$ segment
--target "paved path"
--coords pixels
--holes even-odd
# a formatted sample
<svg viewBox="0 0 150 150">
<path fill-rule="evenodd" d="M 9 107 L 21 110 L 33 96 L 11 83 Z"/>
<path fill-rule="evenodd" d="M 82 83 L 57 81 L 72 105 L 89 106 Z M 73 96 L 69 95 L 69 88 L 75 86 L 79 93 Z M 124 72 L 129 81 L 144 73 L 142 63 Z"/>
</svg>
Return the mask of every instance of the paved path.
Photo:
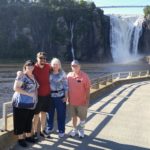
<svg viewBox="0 0 150 150">
<path fill-rule="evenodd" d="M 146 150 L 150 149 L 150 81 L 144 81 L 140 82 L 129 84 L 124 85 L 117 88 L 107 95 L 103 95 L 103 97 L 96 100 L 91 101 L 91 106 L 89 107 L 88 114 L 87 123 L 85 129 L 86 138 L 82 139 L 77 138 L 79 137 L 71 138 L 67 135 L 70 130 L 71 130 L 71 126 L 70 122 L 67 123 L 66 128 L 66 133 L 65 137 L 61 139 L 58 138 L 57 134 L 52 134 L 52 139 L 42 139 L 36 144 L 29 146 L 28 150 L 36 150 L 40 149 L 47 150 L 53 149 L 52 150 L 98 150 Z M 22 150 L 17 144 L 13 150 Z"/>
</svg>

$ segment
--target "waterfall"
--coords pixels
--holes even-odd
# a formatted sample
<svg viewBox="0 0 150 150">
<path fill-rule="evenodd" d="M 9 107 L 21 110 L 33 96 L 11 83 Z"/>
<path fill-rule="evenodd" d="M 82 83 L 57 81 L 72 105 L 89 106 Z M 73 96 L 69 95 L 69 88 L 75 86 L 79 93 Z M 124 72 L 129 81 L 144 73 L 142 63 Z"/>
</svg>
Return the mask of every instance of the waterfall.
<svg viewBox="0 0 150 150">
<path fill-rule="evenodd" d="M 132 48 L 133 52 L 134 55 L 138 55 L 138 45 L 139 39 L 142 33 L 142 25 L 144 18 L 142 17 L 140 17 L 135 21 L 134 26 L 133 39 L 132 43 L 133 42 L 132 46 L 133 44 Z"/>
<path fill-rule="evenodd" d="M 110 18 L 111 29 L 110 36 L 111 49 L 112 55 L 114 62 L 119 63 L 123 63 L 131 61 L 137 57 L 138 55 L 138 43 L 139 39 L 142 29 L 142 22 L 143 17 L 138 18 L 137 16 L 125 16 L 127 15 L 121 16 L 117 16 L 111 15 Z"/>
<path fill-rule="evenodd" d="M 74 32 L 73 34 L 74 28 L 74 24 L 72 23 L 70 23 L 71 37 L 70 41 L 71 43 L 71 51 L 73 59 L 74 61 L 75 57 L 73 44 Z"/>
</svg>

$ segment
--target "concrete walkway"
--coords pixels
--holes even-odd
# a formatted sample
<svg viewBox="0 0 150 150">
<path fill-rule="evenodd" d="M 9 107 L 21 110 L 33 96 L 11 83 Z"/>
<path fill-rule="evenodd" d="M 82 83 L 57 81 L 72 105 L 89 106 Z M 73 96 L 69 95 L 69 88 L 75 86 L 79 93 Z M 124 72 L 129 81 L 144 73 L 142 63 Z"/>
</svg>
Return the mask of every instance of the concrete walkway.
<svg viewBox="0 0 150 150">
<path fill-rule="evenodd" d="M 78 137 L 72 138 L 67 135 L 71 129 L 71 124 L 69 121 L 66 125 L 66 133 L 65 138 L 59 139 L 57 134 L 52 134 L 52 139 L 46 139 L 40 138 L 40 140 L 37 144 L 29 145 L 29 150 L 36 150 L 40 149 L 47 150 L 95 150 L 99 149 L 100 150 L 146 150 L 150 149 L 150 81 L 145 81 L 124 85 L 116 88 L 108 94 L 104 95 L 96 100 L 92 100 L 90 106 L 88 110 L 88 114 L 87 123 L 85 129 L 85 133 L 86 135 L 84 139 L 79 139 Z M 19 150 L 24 149 L 16 145 L 12 150 Z"/>
</svg>

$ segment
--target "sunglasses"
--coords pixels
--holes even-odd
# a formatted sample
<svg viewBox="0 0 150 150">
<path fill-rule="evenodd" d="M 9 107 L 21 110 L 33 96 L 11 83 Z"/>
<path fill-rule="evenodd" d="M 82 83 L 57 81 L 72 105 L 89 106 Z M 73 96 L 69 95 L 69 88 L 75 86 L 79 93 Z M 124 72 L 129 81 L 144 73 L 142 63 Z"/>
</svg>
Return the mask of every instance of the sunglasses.
<svg viewBox="0 0 150 150">
<path fill-rule="evenodd" d="M 34 66 L 34 64 L 32 63 L 30 63 L 25 66 Z"/>
<path fill-rule="evenodd" d="M 46 57 L 39 57 L 40 60 L 46 60 Z"/>
<path fill-rule="evenodd" d="M 75 68 L 79 66 L 77 65 L 70 65 Z"/>
</svg>

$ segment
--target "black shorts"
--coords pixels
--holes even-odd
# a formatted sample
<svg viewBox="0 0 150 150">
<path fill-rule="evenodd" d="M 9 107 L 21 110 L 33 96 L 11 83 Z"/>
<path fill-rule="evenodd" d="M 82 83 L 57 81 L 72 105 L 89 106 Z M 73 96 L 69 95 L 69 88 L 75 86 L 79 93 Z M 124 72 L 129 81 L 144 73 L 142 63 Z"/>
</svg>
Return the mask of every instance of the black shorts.
<svg viewBox="0 0 150 150">
<path fill-rule="evenodd" d="M 36 107 L 34 111 L 35 114 L 39 114 L 41 112 L 49 112 L 51 107 L 51 99 L 50 95 L 46 96 L 38 96 L 38 101 Z"/>
</svg>

